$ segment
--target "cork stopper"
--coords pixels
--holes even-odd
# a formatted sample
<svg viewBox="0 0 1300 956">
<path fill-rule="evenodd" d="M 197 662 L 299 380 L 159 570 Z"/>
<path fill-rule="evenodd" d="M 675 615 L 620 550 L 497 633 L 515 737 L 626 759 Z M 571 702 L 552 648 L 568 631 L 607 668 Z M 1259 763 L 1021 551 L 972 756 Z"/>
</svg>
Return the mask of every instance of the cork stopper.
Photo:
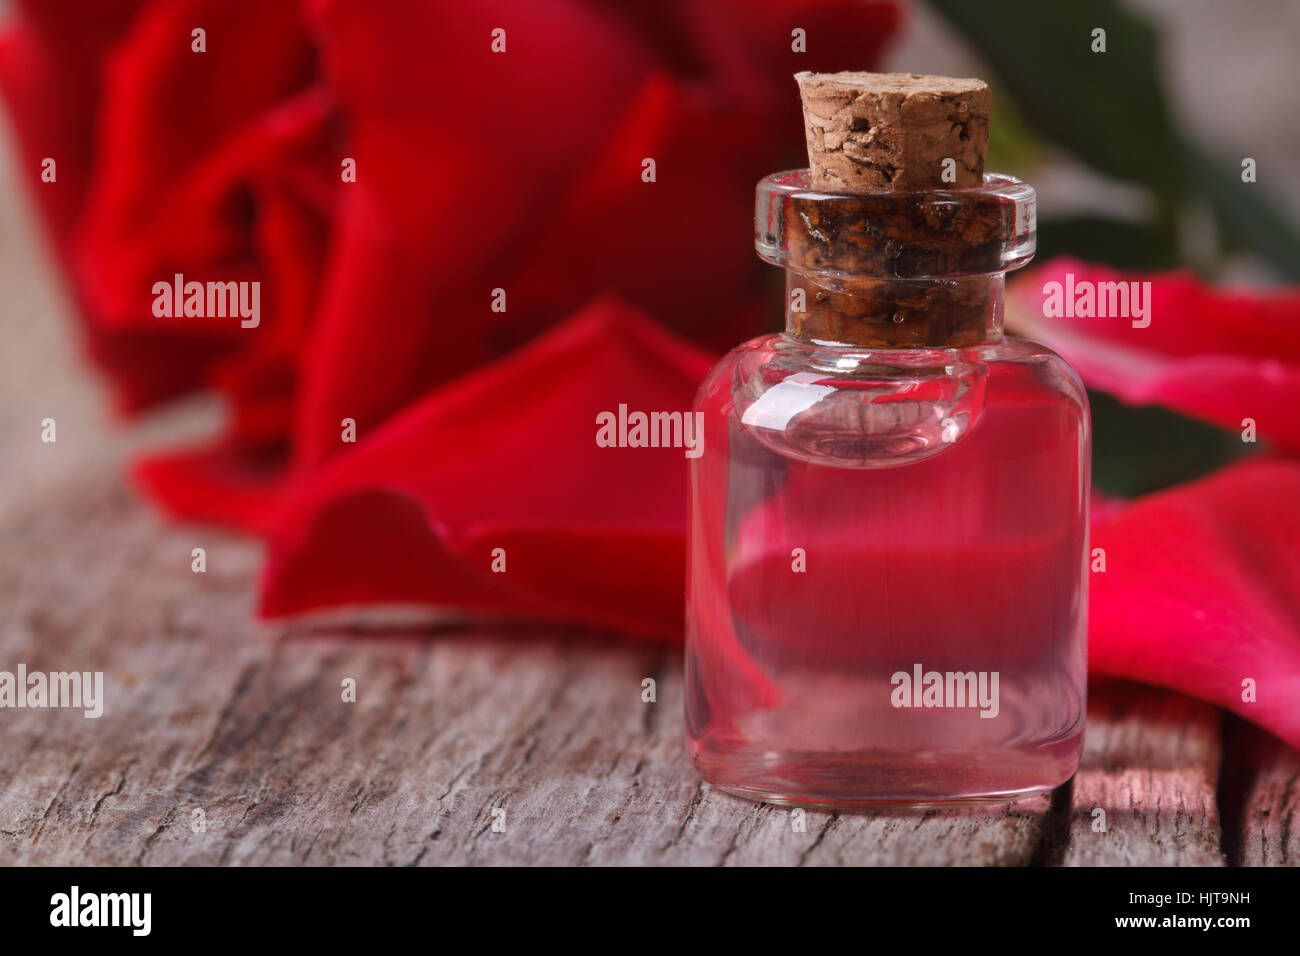
<svg viewBox="0 0 1300 956">
<path fill-rule="evenodd" d="M 803 72 L 796 75 L 802 99 L 812 183 L 815 187 L 837 192 L 971 188 L 982 184 L 989 129 L 992 94 L 982 80 L 901 73 L 844 72 L 824 74 Z"/>
</svg>

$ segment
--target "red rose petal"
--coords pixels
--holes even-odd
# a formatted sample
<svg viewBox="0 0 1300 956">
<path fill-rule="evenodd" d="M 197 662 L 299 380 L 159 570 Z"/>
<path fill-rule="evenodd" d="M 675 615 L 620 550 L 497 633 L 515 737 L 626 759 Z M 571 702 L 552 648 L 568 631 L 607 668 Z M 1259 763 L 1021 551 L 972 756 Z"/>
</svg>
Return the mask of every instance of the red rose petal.
<svg viewBox="0 0 1300 956">
<path fill-rule="evenodd" d="M 64 252 L 83 206 L 91 177 L 93 145 L 104 58 L 125 33 L 142 0 L 103 0 L 89 5 L 77 0 L 28 0 L 17 4 L 22 14 L 7 19 L 0 37 L 0 91 L 4 94 L 22 157 L 20 177 L 28 181 L 59 251 Z M 57 185 L 41 182 L 41 162 L 46 156 L 57 160 Z"/>
<path fill-rule="evenodd" d="M 1290 449 L 1300 449 L 1300 418 L 1290 413 L 1295 396 L 1300 395 L 1300 337 L 1294 332 L 1300 321 L 1300 291 L 1228 291 L 1209 288 L 1190 274 L 1145 275 L 1124 273 L 1067 259 L 1058 259 L 1013 282 L 1008 314 L 1015 329 L 1061 352 L 1087 384 L 1135 405 L 1157 404 L 1228 429 L 1241 431 L 1244 419 L 1254 419 L 1259 435 Z M 1045 283 L 1065 281 L 1066 274 L 1073 274 L 1076 288 L 1080 282 L 1151 282 L 1150 326 L 1136 329 L 1131 318 L 1043 318 Z"/>
<path fill-rule="evenodd" d="M 169 516 L 181 520 L 215 523 L 260 535 L 267 533 L 288 486 L 284 450 L 268 449 L 255 452 L 244 444 L 233 444 L 226 439 L 209 447 L 156 453 L 133 463 L 132 478 Z"/>
<path fill-rule="evenodd" d="M 1300 463 L 1293 459 L 1261 458 L 1243 462 L 1196 482 L 1152 495 L 1093 525 L 1091 547 L 1105 549 L 1106 571 L 1091 576 L 1090 672 L 1123 677 L 1166 686 L 1211 701 L 1261 725 L 1296 746 L 1300 746 Z M 1256 702 L 1243 702 L 1243 681 L 1248 678 L 1256 682 Z"/>
<path fill-rule="evenodd" d="M 326 467 L 298 490 L 274 534 L 263 602 L 264 614 L 287 614 L 338 603 L 403 600 L 581 621 L 647 635 L 680 634 L 686 475 L 682 448 L 604 448 L 596 446 L 596 414 L 626 404 L 632 411 L 686 411 L 711 359 L 625 307 L 606 301 L 591 307 L 521 350 L 432 393 Z M 417 525 L 370 549 L 356 546 L 355 536 L 367 521 L 367 506 L 374 506 L 385 527 L 414 519 Z M 506 548 L 507 573 L 490 572 L 492 548 Z"/>
</svg>

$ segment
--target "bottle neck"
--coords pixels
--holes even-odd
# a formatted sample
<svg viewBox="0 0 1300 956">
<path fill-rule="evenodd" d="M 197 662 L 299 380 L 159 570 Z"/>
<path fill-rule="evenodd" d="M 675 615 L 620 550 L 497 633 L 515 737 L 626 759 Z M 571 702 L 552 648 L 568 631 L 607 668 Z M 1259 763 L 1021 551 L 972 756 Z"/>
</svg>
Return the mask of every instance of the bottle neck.
<svg viewBox="0 0 1300 956">
<path fill-rule="evenodd" d="M 755 248 L 760 258 L 787 271 L 787 338 L 796 342 L 877 350 L 917 350 L 963 348 L 1002 340 L 1004 275 L 1029 263 L 1036 246 L 1036 195 L 1030 186 L 1011 177 L 986 172 L 979 185 L 960 189 L 891 189 L 845 193 L 828 192 L 812 185 L 807 169 L 771 174 L 757 184 L 755 212 Z"/>
<path fill-rule="evenodd" d="M 1004 273 L 916 279 L 834 278 L 787 269 L 786 335 L 793 340 L 810 344 L 880 349 L 918 349 L 963 348 L 1000 340 L 1003 335 Z"/>
</svg>

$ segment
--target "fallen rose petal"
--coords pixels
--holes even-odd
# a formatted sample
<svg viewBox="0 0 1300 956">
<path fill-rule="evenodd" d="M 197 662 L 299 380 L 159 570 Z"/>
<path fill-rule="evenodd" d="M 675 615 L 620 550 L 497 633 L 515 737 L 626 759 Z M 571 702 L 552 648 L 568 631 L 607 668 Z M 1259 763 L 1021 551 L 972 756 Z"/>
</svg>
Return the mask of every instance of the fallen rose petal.
<svg viewBox="0 0 1300 956">
<path fill-rule="evenodd" d="M 1217 703 L 1300 747 L 1300 460 L 1261 457 L 1240 463 L 1196 482 L 1153 494 L 1094 524 L 1090 547 L 1105 550 L 1106 571 L 1091 574 L 1090 672 L 1166 686 Z M 1255 685 L 1255 700 L 1247 703 L 1243 683 L 1249 679 Z"/>
<path fill-rule="evenodd" d="M 162 511 L 174 519 L 215 523 L 258 535 L 268 533 L 289 485 L 283 448 L 268 448 L 256 455 L 244 442 L 236 445 L 227 439 L 199 448 L 159 452 L 144 457 L 131 466 L 134 483 L 157 502 Z"/>
<path fill-rule="evenodd" d="M 518 352 L 438 389 L 320 470 L 296 490 L 273 534 L 262 604 L 263 614 L 280 615 L 340 604 L 402 601 L 582 622 L 649 636 L 677 637 L 681 630 L 686 486 L 685 448 L 598 447 L 597 414 L 620 409 L 685 413 L 712 359 L 624 306 L 608 301 L 595 304 Z M 490 571 L 496 548 L 504 548 L 506 572 Z"/>
<path fill-rule="evenodd" d="M 1300 395 L 1300 291 L 1229 291 L 1210 288 L 1190 274 L 1130 275 L 1069 259 L 1057 259 L 1013 281 L 1008 302 L 1008 325 L 1015 331 L 1051 346 L 1068 360 L 1088 386 L 1110 393 L 1132 405 L 1158 405 L 1233 430 L 1243 430 L 1245 418 L 1255 421 L 1259 436 L 1290 449 L 1300 449 L 1300 419 L 1290 412 L 1295 396 Z M 1147 327 L 1135 327 L 1129 315 L 1105 317 L 1044 317 L 1045 283 L 1064 283 L 1068 273 L 1075 283 L 1150 282 Z"/>
</svg>

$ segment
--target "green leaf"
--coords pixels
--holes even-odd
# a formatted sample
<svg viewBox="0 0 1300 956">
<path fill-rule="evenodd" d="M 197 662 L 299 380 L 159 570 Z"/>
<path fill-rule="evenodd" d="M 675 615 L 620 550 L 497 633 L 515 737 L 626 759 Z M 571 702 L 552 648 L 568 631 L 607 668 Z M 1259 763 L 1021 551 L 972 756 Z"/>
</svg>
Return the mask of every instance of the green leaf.
<svg viewBox="0 0 1300 956">
<path fill-rule="evenodd" d="M 1120 269 L 1135 271 L 1161 271 L 1177 267 L 1180 263 L 1176 240 L 1169 228 L 1151 224 L 1130 222 L 1090 216 L 1039 220 L 1038 241 L 1037 260 L 1044 261 L 1058 255 L 1069 255 L 1091 262 L 1105 263 Z"/>
<path fill-rule="evenodd" d="M 998 91 L 1014 101 L 1014 110 L 1037 131 L 1095 169 L 1117 179 L 1146 186 L 1161 200 L 1160 219 L 1169 218 L 1190 199 L 1202 196 L 1213 212 L 1227 247 L 1253 250 L 1289 280 L 1300 280 L 1300 227 L 1263 182 L 1242 183 L 1239 157 L 1227 160 L 1182 137 L 1171 119 L 1158 72 L 1158 35 L 1150 23 L 1115 0 L 1048 3 L 1032 0 L 929 0 L 930 5 L 955 26 L 985 59 L 996 78 Z M 1083 219 L 1050 242 L 1079 249 L 1096 239 L 1103 252 L 1086 257 L 1125 266 L 1141 258 L 1138 232 L 1098 227 L 1098 237 L 1087 235 Z M 1106 52 L 1092 52 L 1093 29 L 1106 30 Z M 1151 251 L 1154 260 L 1164 260 L 1164 241 Z M 1114 241 L 1109 254 L 1104 243 Z"/>
<path fill-rule="evenodd" d="M 1241 158 L 1234 163 L 1209 154 L 1201 146 L 1188 146 L 1197 185 L 1210 204 L 1225 236 L 1233 245 L 1253 249 L 1290 281 L 1300 281 L 1300 231 L 1293 220 L 1285 213 L 1286 205 L 1271 194 L 1261 182 L 1246 183 L 1241 180 Z"/>
<path fill-rule="evenodd" d="M 1203 476 L 1244 455 L 1251 446 L 1244 444 L 1238 435 L 1155 406 L 1139 407 L 1129 406 L 1104 393 L 1089 391 L 1093 430 L 1093 483 L 1099 490 L 1112 495 L 1131 497 L 1149 493 Z"/>
<path fill-rule="evenodd" d="M 1045 141 L 1021 115 L 1009 97 L 1000 98 L 997 110 L 997 122 L 990 125 L 986 168 L 1013 174 L 1015 170 L 1031 167 L 1042 159 L 1047 145 Z M 998 100 L 998 93 L 994 90 L 994 99 Z"/>
<path fill-rule="evenodd" d="M 956 27 L 987 61 L 1026 119 L 1038 130 L 1095 169 L 1121 180 L 1143 184 L 1167 200 L 1182 196 L 1187 185 L 1186 158 L 1168 110 L 1157 68 L 1157 36 L 1151 25 L 1113 0 L 1044 3 L 1039 0 L 929 0 L 930 5 Z M 1105 29 L 1106 52 L 1092 52 L 1093 29 Z"/>
</svg>

